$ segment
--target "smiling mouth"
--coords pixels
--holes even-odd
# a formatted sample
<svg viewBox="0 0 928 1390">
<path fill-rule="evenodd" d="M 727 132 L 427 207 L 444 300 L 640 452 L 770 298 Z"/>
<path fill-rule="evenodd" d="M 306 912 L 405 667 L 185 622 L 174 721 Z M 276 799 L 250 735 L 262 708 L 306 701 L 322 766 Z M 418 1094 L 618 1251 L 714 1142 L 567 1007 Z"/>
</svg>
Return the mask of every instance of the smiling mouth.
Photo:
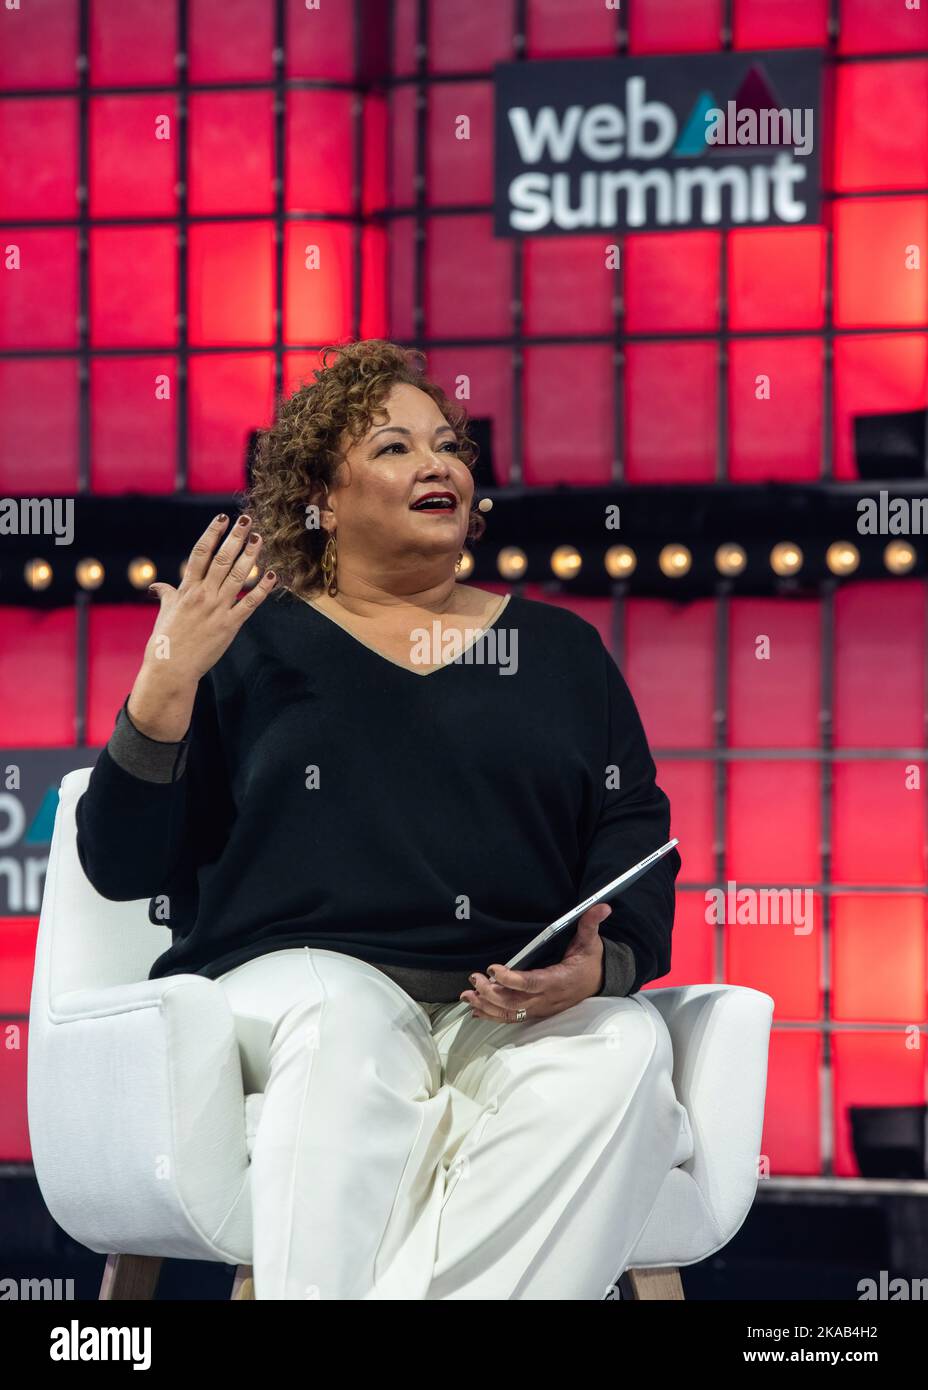
<svg viewBox="0 0 928 1390">
<path fill-rule="evenodd" d="M 446 495 L 434 495 L 423 498 L 411 505 L 410 510 L 421 512 L 436 512 L 453 513 L 458 505 L 454 499 Z"/>
</svg>

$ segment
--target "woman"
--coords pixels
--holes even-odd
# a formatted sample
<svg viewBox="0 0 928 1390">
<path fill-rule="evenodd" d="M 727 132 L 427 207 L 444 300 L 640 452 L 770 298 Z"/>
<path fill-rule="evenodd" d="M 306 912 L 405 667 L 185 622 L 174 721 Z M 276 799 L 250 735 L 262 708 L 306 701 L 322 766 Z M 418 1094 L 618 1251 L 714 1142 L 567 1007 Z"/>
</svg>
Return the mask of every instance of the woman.
<svg viewBox="0 0 928 1390">
<path fill-rule="evenodd" d="M 260 436 L 247 512 L 230 530 L 219 515 L 195 544 L 179 586 L 152 585 L 161 606 L 137 676 L 77 809 L 80 861 L 98 892 L 117 901 L 151 897 L 150 919 L 171 927 L 171 945 L 154 963 L 149 978 L 192 972 L 217 980 L 235 1016 L 246 1092 L 265 1093 L 251 1160 L 256 1298 L 603 1298 L 631 1252 L 668 1170 L 693 1151 L 686 1114 L 672 1091 L 670 1034 L 640 986 L 669 970 L 677 852 L 666 856 L 610 909 L 591 908 L 560 964 L 512 972 L 504 964 L 538 929 L 669 838 L 669 813 L 630 693 L 594 628 L 567 610 L 458 583 L 454 572 L 466 538 L 480 535 L 464 412 L 419 372 L 416 355 L 379 340 L 326 350 L 315 380 L 281 402 L 275 424 Z M 244 581 L 260 558 L 265 573 L 241 598 Z"/>
</svg>

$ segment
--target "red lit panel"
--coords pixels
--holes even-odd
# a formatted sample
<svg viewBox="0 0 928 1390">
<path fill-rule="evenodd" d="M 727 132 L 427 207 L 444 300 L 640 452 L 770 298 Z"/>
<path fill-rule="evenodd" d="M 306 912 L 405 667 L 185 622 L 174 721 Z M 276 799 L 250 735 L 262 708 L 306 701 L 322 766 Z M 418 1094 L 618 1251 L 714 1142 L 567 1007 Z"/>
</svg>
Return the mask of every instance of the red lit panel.
<svg viewBox="0 0 928 1390">
<path fill-rule="evenodd" d="M 393 88 L 389 96 L 389 121 L 388 138 L 390 142 L 389 173 L 390 202 L 392 206 L 412 206 L 416 201 L 415 179 L 416 171 L 417 128 L 416 121 L 416 88 L 410 84 Z"/>
<path fill-rule="evenodd" d="M 676 907 L 671 946 L 671 970 L 644 988 L 659 988 L 678 987 L 682 985 L 711 983 L 715 980 L 714 959 L 713 928 L 706 923 L 704 896 L 701 892 L 677 891 Z"/>
<path fill-rule="evenodd" d="M 818 748 L 821 736 L 820 719 L 821 611 L 817 599 L 785 600 L 781 598 L 732 598 L 729 613 L 728 676 L 728 743 L 733 748 Z"/>
<path fill-rule="evenodd" d="M 584 333 L 611 333 L 615 323 L 611 297 L 618 292 L 618 273 L 606 268 L 602 237 L 562 237 L 523 238 L 523 330 L 526 335 L 575 334 L 582 323 Z"/>
<path fill-rule="evenodd" d="M 321 350 L 315 351 L 290 351 L 284 353 L 283 392 L 288 396 L 302 386 L 315 384 L 314 372 L 322 367 Z"/>
<path fill-rule="evenodd" d="M 818 1175 L 821 1170 L 819 1077 L 821 1073 L 823 1046 L 821 1033 L 786 1031 L 774 1028 L 771 1034 L 768 1063 L 764 1124 L 761 1143 L 761 1156 L 768 1159 L 770 1176 Z"/>
<path fill-rule="evenodd" d="M 364 226 L 361 231 L 361 303 L 360 336 L 364 338 L 383 338 L 387 336 L 387 234 L 381 226 Z"/>
<path fill-rule="evenodd" d="M 818 328 L 824 323 L 825 233 L 822 227 L 736 230 L 729 234 L 729 324 L 736 331 Z"/>
<path fill-rule="evenodd" d="M 90 342 L 95 347 L 172 345 L 177 341 L 178 291 L 177 284 L 177 234 L 173 226 L 96 226 L 90 230 Z"/>
<path fill-rule="evenodd" d="M 270 426 L 273 410 L 273 356 L 269 353 L 196 355 L 189 362 L 189 427 L 188 442 L 189 488 L 195 492 L 229 492 L 244 488 L 246 473 L 246 452 L 250 431 Z"/>
<path fill-rule="evenodd" d="M 146 95 L 94 96 L 89 103 L 89 208 L 91 217 L 176 216 L 178 207 L 176 185 L 179 178 L 177 106 L 176 97 L 169 92 Z"/>
<path fill-rule="evenodd" d="M 363 151 L 362 164 L 362 211 L 365 215 L 384 209 L 387 204 L 387 144 L 388 140 L 387 103 L 382 96 L 375 94 L 363 97 L 362 128 Z"/>
<path fill-rule="evenodd" d="M 672 5 L 631 5 L 629 12 L 629 49 L 634 54 L 669 54 L 681 52 L 712 51 L 720 48 L 723 17 L 722 0 L 675 0 Z"/>
<path fill-rule="evenodd" d="M 268 90 L 247 92 L 193 92 L 189 98 L 189 212 L 196 216 L 227 213 L 271 212 L 274 208 L 273 94 Z"/>
<path fill-rule="evenodd" d="M 170 5 L 152 5 L 149 0 L 95 0 L 90 6 L 89 78 L 91 86 L 113 86 L 173 84 L 177 81 L 176 51 L 178 46 L 176 32 L 177 7 Z"/>
<path fill-rule="evenodd" d="M 0 1017 L 0 1029 L 6 1041 L 11 1024 L 17 1029 L 18 1046 L 11 1046 L 8 1040 L 0 1051 L 0 1162 L 30 1162 L 31 1152 L 27 1119 L 27 1078 L 28 1020 L 8 1020 Z"/>
<path fill-rule="evenodd" d="M 388 226 L 388 263 L 389 267 L 388 294 L 390 335 L 401 342 L 413 337 L 415 333 L 413 312 L 415 299 L 415 223 L 411 217 L 401 217 L 391 220 Z"/>
<path fill-rule="evenodd" d="M 729 345 L 729 475 L 732 481 L 747 482 L 814 480 L 821 475 L 823 349 L 821 339 L 733 339 Z"/>
<path fill-rule="evenodd" d="M 30 1000 L 33 978 L 38 920 L 31 917 L 2 917 L 0 921 L 0 1015 L 29 1014 Z"/>
<path fill-rule="evenodd" d="M 396 76 L 413 74 L 417 69 L 417 58 L 416 54 L 418 26 L 419 0 L 393 0 L 392 39 L 392 71 Z"/>
<path fill-rule="evenodd" d="M 625 326 L 628 333 L 671 332 L 690 332 L 716 329 L 719 323 L 719 232 L 637 233 L 626 237 L 623 248 L 624 264 Z M 605 242 L 598 237 L 596 243 L 601 261 Z"/>
<path fill-rule="evenodd" d="M 491 82 L 434 83 L 428 94 L 426 150 L 426 188 L 429 203 L 435 205 L 489 203 L 493 198 L 492 152 L 493 148 L 493 90 Z M 462 125 L 462 118 L 466 118 L 467 126 Z"/>
<path fill-rule="evenodd" d="M 921 258 L 928 241 L 928 199 L 897 198 L 884 200 L 861 200 L 839 201 L 835 207 L 835 324 L 839 327 L 899 326 L 903 327 L 928 324 L 928 286 Z M 906 268 L 914 259 L 918 268 Z"/>
<path fill-rule="evenodd" d="M 821 945 L 824 907 L 822 897 L 806 889 L 792 889 L 789 898 L 765 899 L 758 897 L 742 907 L 741 916 L 754 916 L 754 921 L 739 921 L 736 908 L 735 921 L 725 920 L 725 978 L 727 982 L 768 993 L 774 1000 L 775 1020 L 814 1021 L 822 1017 Z M 727 919 L 728 909 L 723 905 L 723 912 Z"/>
<path fill-rule="evenodd" d="M 274 74 L 272 54 L 275 40 L 274 8 L 264 0 L 189 0 L 188 36 L 189 76 L 192 83 L 270 80 Z"/>
<path fill-rule="evenodd" d="M 834 437 L 835 441 L 835 476 L 839 479 L 857 478 L 852 426 L 853 415 L 924 410 L 928 397 L 928 377 L 925 372 L 928 361 L 928 342 L 924 335 L 900 335 L 866 335 L 836 338 L 834 343 L 835 395 Z"/>
<path fill-rule="evenodd" d="M 891 580 L 859 583 L 839 588 L 835 596 L 833 734 L 836 747 L 919 747 L 923 743 L 925 710 L 925 588 L 920 580 Z M 875 673 L 879 673 L 878 695 L 875 689 Z"/>
<path fill-rule="evenodd" d="M 635 598 L 627 601 L 625 612 L 626 628 L 624 673 L 639 710 L 652 749 L 712 747 L 714 740 L 715 631 L 716 607 L 712 599 L 701 599 L 682 605 L 659 599 Z"/>
<path fill-rule="evenodd" d="M 479 336 L 502 336 L 511 333 L 512 265 L 512 244 L 507 238 L 494 238 L 490 216 L 442 216 L 433 218 L 429 224 L 425 262 L 425 328 L 429 336 L 455 339 Z"/>
<path fill-rule="evenodd" d="M 49 4 L 28 3 L 0 10 L 0 89 L 39 87 L 74 87 L 77 81 L 76 63 L 78 48 L 79 14 L 77 0 L 53 1 Z"/>
<path fill-rule="evenodd" d="M 494 0 L 491 5 L 473 4 L 473 0 L 428 0 L 428 62 L 430 71 L 437 73 L 488 69 L 498 62 L 511 61 L 516 55 L 513 50 L 514 20 L 514 0 Z"/>
<path fill-rule="evenodd" d="M 715 877 L 714 834 L 715 804 L 715 769 L 713 763 L 686 759 L 661 758 L 658 754 L 655 758 L 658 783 L 667 795 L 671 805 L 671 834 L 680 840 L 679 850 L 682 862 L 678 883 L 711 882 Z"/>
<path fill-rule="evenodd" d="M 717 403 L 717 349 L 715 343 L 632 343 L 627 346 L 625 431 L 626 453 L 626 479 L 631 482 L 714 481 L 716 473 Z"/>
<path fill-rule="evenodd" d="M 833 186 L 836 191 L 856 191 L 921 188 L 928 185 L 928 123 L 922 118 L 928 103 L 928 62 L 922 60 L 844 64 L 835 68 L 835 92 Z"/>
<path fill-rule="evenodd" d="M 118 711 L 132 687 L 154 624 L 157 608 L 155 604 L 95 604 L 89 610 L 87 637 L 87 744 L 92 747 L 104 746 L 112 732 Z M 178 582 L 175 576 L 165 574 L 158 577 L 170 583 Z M 197 539 L 193 535 L 190 545 Z"/>
<path fill-rule="evenodd" d="M 526 57 L 530 59 L 601 56 L 616 56 L 616 12 L 603 6 L 581 6 L 573 10 L 566 25 L 563 0 L 528 0 L 527 7 Z"/>
<path fill-rule="evenodd" d="M 842 53 L 879 53 L 928 49 L 928 11 L 923 5 L 916 9 L 905 3 L 887 5 L 885 0 L 841 0 L 841 20 L 838 36 L 838 51 Z"/>
<path fill-rule="evenodd" d="M 305 0 L 286 0 L 285 73 L 288 78 L 320 78 L 350 82 L 355 77 L 355 4 L 322 4 L 311 10 L 306 7 Z"/>
<path fill-rule="evenodd" d="M 918 1023 L 928 1017 L 928 995 L 926 991 L 926 935 L 925 900 L 919 896 L 869 894 L 856 896 L 837 894 L 833 898 L 831 946 L 832 1015 L 837 1021 Z"/>
<path fill-rule="evenodd" d="M 291 222 L 285 229 L 284 337 L 287 343 L 321 343 L 343 339 L 351 333 L 354 277 L 354 231 L 350 225 L 331 222 Z"/>
<path fill-rule="evenodd" d="M 926 1052 L 924 1046 L 917 1050 L 912 1047 L 910 1037 L 904 1030 L 890 1032 L 836 1032 L 832 1038 L 832 1058 L 834 1110 L 833 1119 L 835 1137 L 834 1174 L 840 1177 L 861 1176 L 853 1149 L 850 1109 L 855 1106 L 924 1106 L 926 1081 Z"/>
<path fill-rule="evenodd" d="M 734 47 L 740 50 L 761 50 L 787 47 L 826 46 L 828 39 L 827 33 L 829 0 L 734 0 L 733 15 Z"/>
<path fill-rule="evenodd" d="M 836 883 L 902 885 L 923 883 L 925 872 L 924 854 L 926 765 L 912 760 L 836 762 L 833 767 L 832 834 L 832 878 Z"/>
<path fill-rule="evenodd" d="M 286 109 L 286 174 L 285 207 L 291 210 L 349 214 L 352 210 L 352 165 L 353 135 L 351 106 L 353 95 L 342 91 L 310 91 L 297 89 L 288 93 Z"/>
<path fill-rule="evenodd" d="M 728 782 L 725 878 L 741 883 L 774 888 L 816 884 L 821 878 L 820 838 L 821 834 L 821 769 L 819 763 L 781 760 L 769 761 L 730 762 L 727 771 Z"/>
<path fill-rule="evenodd" d="M 34 220 L 77 217 L 78 151 L 77 102 L 69 98 L 16 98 L 0 100 L 0 147 L 4 151 L 0 164 L 0 204 L 5 219 L 19 218 Z M 0 11 L 0 24 L 9 24 L 10 16 Z M 10 241 L 10 229 L 4 229 L 4 245 Z"/>
<path fill-rule="evenodd" d="M 5 264 L 3 269 L 4 293 L 0 302 L 0 342 L 6 348 L 68 348 L 77 346 L 78 282 L 77 233 L 74 229 L 20 229 L 4 228 L 3 235 Z M 9 268 L 12 247 L 17 247 L 20 269 Z"/>
<path fill-rule="evenodd" d="M 0 610 L 0 744 L 8 748 L 72 746 L 75 741 L 76 635 L 75 609 L 43 610 L 2 606 Z M 36 537 L 36 550 L 55 567 L 64 570 L 72 569 L 76 559 L 73 546 L 56 547 L 53 538 Z"/>
<path fill-rule="evenodd" d="M 614 371 L 611 347 L 596 345 L 572 345 L 568 347 L 531 346 L 524 350 L 524 439 L 523 480 L 530 485 L 607 483 L 611 478 L 614 426 Z"/>
<path fill-rule="evenodd" d="M 512 355 L 508 349 L 465 347 L 450 349 L 432 349 L 428 355 L 429 374 L 434 377 L 453 400 L 459 400 L 471 418 L 489 418 L 492 423 L 491 435 L 493 472 L 496 485 L 505 486 L 509 481 L 511 461 L 512 413 Z"/>
<path fill-rule="evenodd" d="M 0 360 L 0 418 L 4 422 L 0 434 L 0 487 L 5 495 L 59 495 L 76 492 L 78 472 L 78 364 L 76 359 L 18 359 Z"/>
<path fill-rule="evenodd" d="M 165 354 L 127 357 L 97 357 L 90 361 L 91 482 L 94 493 L 125 494 L 133 492 L 172 493 L 176 478 L 178 365 L 175 357 Z"/>
<path fill-rule="evenodd" d="M 274 281 L 273 230 L 269 222 L 194 224 L 189 228 L 189 336 L 191 344 L 199 346 L 252 345 L 271 344 L 274 338 L 273 319 Z"/>
</svg>

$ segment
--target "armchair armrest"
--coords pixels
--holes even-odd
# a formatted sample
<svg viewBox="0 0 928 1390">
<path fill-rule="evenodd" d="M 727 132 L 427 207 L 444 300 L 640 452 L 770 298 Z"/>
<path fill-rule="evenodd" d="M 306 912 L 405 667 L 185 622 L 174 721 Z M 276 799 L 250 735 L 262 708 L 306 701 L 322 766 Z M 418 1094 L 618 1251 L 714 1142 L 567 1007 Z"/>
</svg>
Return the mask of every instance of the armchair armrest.
<svg viewBox="0 0 928 1390">
<path fill-rule="evenodd" d="M 222 990 L 206 977 L 190 974 L 99 988 L 85 988 L 52 995 L 47 1009 L 32 1010 L 27 1071 L 28 1116 L 36 1177 L 51 1214 L 68 1234 L 92 1250 L 193 1258 L 234 1259 L 251 1256 L 251 1224 L 243 1085 L 234 1018 Z"/>
</svg>

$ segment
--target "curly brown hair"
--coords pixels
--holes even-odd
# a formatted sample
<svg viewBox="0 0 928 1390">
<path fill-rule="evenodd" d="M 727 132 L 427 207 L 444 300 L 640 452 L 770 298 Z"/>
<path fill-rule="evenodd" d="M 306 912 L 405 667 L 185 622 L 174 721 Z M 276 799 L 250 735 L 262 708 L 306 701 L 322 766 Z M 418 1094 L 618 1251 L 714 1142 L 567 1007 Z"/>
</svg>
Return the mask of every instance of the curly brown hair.
<svg viewBox="0 0 928 1390">
<path fill-rule="evenodd" d="M 322 367 L 314 371 L 315 381 L 303 384 L 288 397 L 279 395 L 272 427 L 257 432 L 251 484 L 242 494 L 242 508 L 253 518 L 253 529 L 263 537 L 261 567 L 274 569 L 279 579 L 274 592 L 281 593 L 285 585 L 298 591 L 316 591 L 324 585 L 320 562 L 329 534 L 322 527 L 310 528 L 307 523 L 307 507 L 313 503 L 321 509 L 342 459 L 341 444 L 343 430 L 353 442 L 361 438 L 371 427 L 391 388 L 398 383 L 412 384 L 432 398 L 458 437 L 459 456 L 473 472 L 479 448 L 467 433 L 467 411 L 424 375 L 425 354 L 415 349 L 406 349 L 386 340 L 370 339 L 323 347 L 321 354 Z M 466 537 L 477 541 L 486 527 L 480 511 L 472 510 Z"/>
</svg>

